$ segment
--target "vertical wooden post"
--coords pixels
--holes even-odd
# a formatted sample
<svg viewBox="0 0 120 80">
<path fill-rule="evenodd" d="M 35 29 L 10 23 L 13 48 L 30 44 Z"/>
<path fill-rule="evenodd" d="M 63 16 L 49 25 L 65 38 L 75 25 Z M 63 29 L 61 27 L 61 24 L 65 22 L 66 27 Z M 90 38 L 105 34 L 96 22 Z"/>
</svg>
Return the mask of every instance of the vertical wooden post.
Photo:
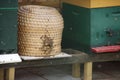
<svg viewBox="0 0 120 80">
<path fill-rule="evenodd" d="M 0 80 L 4 80 L 4 69 L 0 69 Z"/>
<path fill-rule="evenodd" d="M 61 10 L 62 8 L 62 0 L 59 0 L 60 8 Z"/>
<path fill-rule="evenodd" d="M 76 78 L 80 78 L 80 63 L 76 63 L 72 64 L 72 76 Z"/>
<path fill-rule="evenodd" d="M 85 63 L 84 64 L 84 80 L 92 80 L 92 62 L 87 62 Z"/>
<path fill-rule="evenodd" d="M 6 70 L 6 80 L 14 80 L 15 74 L 15 68 L 13 67 L 14 68 L 10 68 Z"/>
</svg>

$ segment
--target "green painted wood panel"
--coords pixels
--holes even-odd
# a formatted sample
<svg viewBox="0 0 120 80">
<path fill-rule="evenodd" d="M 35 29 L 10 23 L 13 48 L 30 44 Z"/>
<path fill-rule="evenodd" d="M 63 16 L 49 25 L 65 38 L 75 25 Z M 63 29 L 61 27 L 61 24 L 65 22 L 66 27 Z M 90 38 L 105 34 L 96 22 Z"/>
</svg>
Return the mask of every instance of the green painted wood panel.
<svg viewBox="0 0 120 80">
<path fill-rule="evenodd" d="M 114 45 L 118 43 L 120 43 L 120 7 L 111 7 L 107 8 L 99 8 L 91 9 L 91 13 L 90 17 L 91 15 L 91 21 L 90 19 L 91 23 L 91 46 L 97 46 L 110 45 Z"/>
<path fill-rule="evenodd" d="M 18 7 L 17 0 L 1 0 L 0 3 L 0 54 L 3 53 L 7 52 L 8 53 L 12 52 L 12 51 L 16 52 L 17 50 L 17 12 L 18 8 L 17 10 Z"/>
<path fill-rule="evenodd" d="M 5 8 L 14 7 L 18 7 L 18 0 L 0 0 L 0 9 L 1 7 Z"/>
<path fill-rule="evenodd" d="M 89 23 L 90 17 L 90 10 L 86 8 L 85 9 L 83 8 L 77 7 L 79 6 L 74 6 L 67 4 L 63 4 L 63 8 L 62 12 L 64 20 L 64 25 L 65 25 L 63 33 L 63 39 L 62 44 L 63 48 L 68 48 L 68 47 L 77 49 L 81 49 L 81 48 L 86 51 L 90 46 L 90 21 Z M 85 27 L 80 27 L 83 26 Z M 88 48 L 85 48 L 86 47 Z"/>
<path fill-rule="evenodd" d="M 94 8 L 90 9 L 77 6 L 65 3 L 63 3 L 63 8 L 62 12 L 64 20 L 65 28 L 64 26 L 63 36 L 63 40 L 62 44 L 63 48 L 71 48 L 76 49 L 87 52 L 91 52 L 91 47 L 103 46 L 110 45 L 117 45 L 115 44 L 120 43 L 120 8 L 119 6 L 117 7 L 98 8 Z"/>
<path fill-rule="evenodd" d="M 5 51 L 7 50 L 8 51 L 12 49 L 17 49 L 17 9 L 12 9 L 14 10 L 0 10 L 0 51 L 6 50 Z"/>
</svg>

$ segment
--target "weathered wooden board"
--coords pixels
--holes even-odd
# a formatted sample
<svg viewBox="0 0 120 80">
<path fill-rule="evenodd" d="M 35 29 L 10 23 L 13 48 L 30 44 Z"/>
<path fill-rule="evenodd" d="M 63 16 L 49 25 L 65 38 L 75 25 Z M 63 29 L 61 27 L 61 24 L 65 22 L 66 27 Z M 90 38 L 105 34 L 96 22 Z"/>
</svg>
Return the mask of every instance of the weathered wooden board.
<svg viewBox="0 0 120 80">
<path fill-rule="evenodd" d="M 4 80 L 4 69 L 2 67 L 0 70 L 0 80 Z"/>
<path fill-rule="evenodd" d="M 92 62 L 86 62 L 84 65 L 84 80 L 92 80 Z"/>
<path fill-rule="evenodd" d="M 13 67 L 8 69 L 7 68 L 6 75 L 6 80 L 14 80 L 15 76 L 15 68 Z"/>
<path fill-rule="evenodd" d="M 72 65 L 72 76 L 76 78 L 79 78 L 80 76 L 80 63 L 75 63 L 73 64 Z"/>
<path fill-rule="evenodd" d="M 62 2 L 65 2 L 76 5 L 83 7 L 90 8 L 94 8 L 105 7 L 116 6 L 120 6 L 120 0 L 62 0 Z"/>
<path fill-rule="evenodd" d="M 21 5 L 29 5 L 27 4 L 32 5 L 39 5 L 50 6 L 58 8 L 60 7 L 60 1 L 58 0 L 18 0 L 20 6 Z"/>
<path fill-rule="evenodd" d="M 64 58 L 52 59 L 40 60 L 36 60 L 24 61 L 20 63 L 6 64 L 2 64 L 1 63 L 0 68 L 5 68 L 14 67 L 18 68 L 23 67 L 31 67 L 44 66 L 53 65 L 68 64 L 78 63 L 93 62 L 97 62 L 112 61 L 116 61 L 120 60 L 120 53 L 113 53 L 99 54 L 95 54 L 89 55 L 83 52 L 78 51 L 76 50 L 68 49 L 63 51 L 65 51 L 65 52 L 70 54 L 73 56 L 71 57 Z"/>
</svg>

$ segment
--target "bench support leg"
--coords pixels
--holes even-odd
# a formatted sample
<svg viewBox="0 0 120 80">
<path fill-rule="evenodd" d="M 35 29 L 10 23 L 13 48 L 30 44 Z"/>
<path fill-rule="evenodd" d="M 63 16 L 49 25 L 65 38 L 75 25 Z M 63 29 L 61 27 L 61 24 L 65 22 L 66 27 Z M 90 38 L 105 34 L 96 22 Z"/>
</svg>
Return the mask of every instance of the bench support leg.
<svg viewBox="0 0 120 80">
<path fill-rule="evenodd" d="M 0 80 L 4 80 L 4 69 L 0 69 Z"/>
<path fill-rule="evenodd" d="M 84 64 L 84 80 L 92 80 L 92 62 L 87 62 L 85 63 Z"/>
<path fill-rule="evenodd" d="M 12 68 L 7 69 L 6 74 L 6 80 L 14 80 L 15 74 L 15 68 L 14 67 Z"/>
<path fill-rule="evenodd" d="M 72 64 L 72 76 L 76 78 L 80 78 L 80 63 L 74 63 L 76 64 Z"/>
</svg>

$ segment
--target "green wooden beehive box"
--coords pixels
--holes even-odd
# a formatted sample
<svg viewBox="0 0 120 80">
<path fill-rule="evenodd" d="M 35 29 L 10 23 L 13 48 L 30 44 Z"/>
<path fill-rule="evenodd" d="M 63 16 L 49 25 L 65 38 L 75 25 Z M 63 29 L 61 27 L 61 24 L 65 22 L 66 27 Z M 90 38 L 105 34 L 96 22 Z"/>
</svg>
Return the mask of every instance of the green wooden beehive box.
<svg viewBox="0 0 120 80">
<path fill-rule="evenodd" d="M 74 5 L 66 3 L 63 3 L 63 8 L 62 12 L 64 20 L 64 25 L 65 25 L 63 33 L 63 39 L 62 44 L 63 48 L 71 48 L 80 50 L 86 52 L 90 53 L 91 52 L 91 48 L 94 47 L 104 46 L 111 45 L 115 45 L 120 43 L 120 6 L 109 7 L 93 8 L 87 8 Z"/>
<path fill-rule="evenodd" d="M 0 54 L 2 53 L 6 53 L 6 52 L 8 53 L 14 51 L 18 51 L 16 50 L 17 48 L 17 12 L 18 4 L 17 0 L 1 0 L 0 3 Z"/>
</svg>

